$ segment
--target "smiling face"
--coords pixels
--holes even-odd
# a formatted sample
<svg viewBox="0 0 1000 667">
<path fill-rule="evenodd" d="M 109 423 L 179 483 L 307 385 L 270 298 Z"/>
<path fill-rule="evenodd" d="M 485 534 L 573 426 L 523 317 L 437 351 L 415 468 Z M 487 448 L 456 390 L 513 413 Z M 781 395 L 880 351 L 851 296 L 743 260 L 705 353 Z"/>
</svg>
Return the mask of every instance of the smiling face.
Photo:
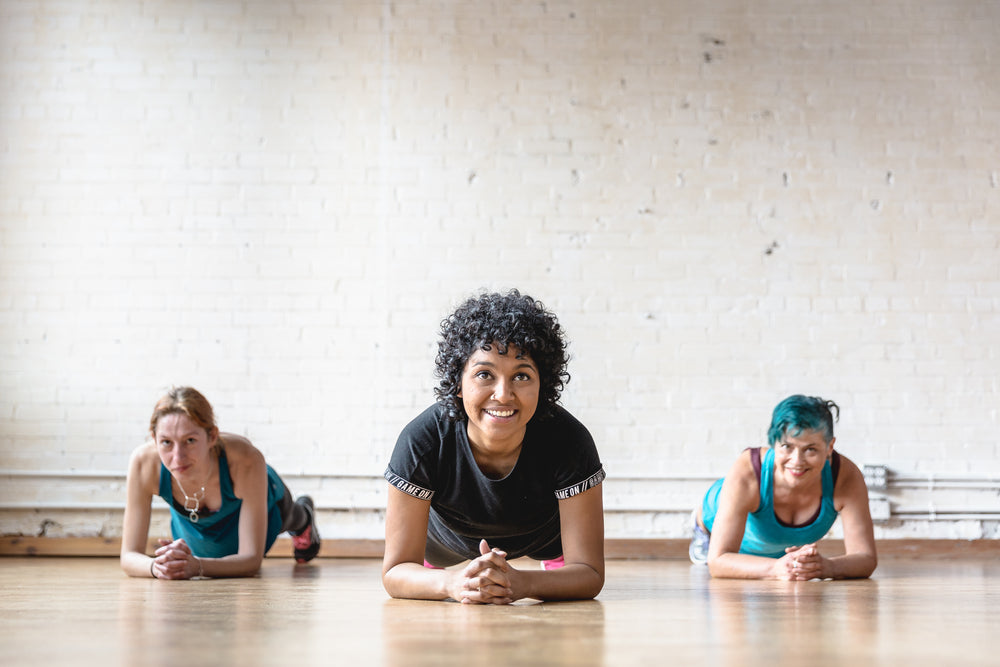
<svg viewBox="0 0 1000 667">
<path fill-rule="evenodd" d="M 790 487 L 803 487 L 820 481 L 823 467 L 832 454 L 835 438 L 827 442 L 823 433 L 815 430 L 804 430 L 794 435 L 787 432 L 775 443 L 774 472 L 776 481 Z"/>
<path fill-rule="evenodd" d="M 460 396 L 468 419 L 468 436 L 474 447 L 490 455 L 503 456 L 518 452 L 528 423 L 537 410 L 540 384 L 538 369 L 530 357 L 509 346 L 506 354 L 499 354 L 495 343 L 487 350 L 477 348 L 467 361 L 462 375 Z"/>
<path fill-rule="evenodd" d="M 175 477 L 182 480 L 203 483 L 211 473 L 211 459 L 210 452 L 217 440 L 217 431 L 213 428 L 211 432 L 199 426 L 184 413 L 169 413 L 159 418 L 155 426 L 154 438 L 161 461 Z"/>
</svg>

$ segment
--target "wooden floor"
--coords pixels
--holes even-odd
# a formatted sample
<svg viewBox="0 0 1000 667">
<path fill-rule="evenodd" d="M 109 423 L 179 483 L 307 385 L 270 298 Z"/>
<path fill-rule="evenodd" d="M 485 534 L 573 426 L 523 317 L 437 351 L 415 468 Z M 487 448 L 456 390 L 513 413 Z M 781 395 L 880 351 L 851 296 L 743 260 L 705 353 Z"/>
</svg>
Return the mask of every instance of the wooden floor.
<svg viewBox="0 0 1000 667">
<path fill-rule="evenodd" d="M 567 603 L 524 602 L 508 607 L 475 607 L 451 603 L 390 600 L 379 584 L 379 559 L 320 559 L 313 565 L 297 566 L 288 558 L 268 558 L 257 579 L 176 582 L 130 579 L 121 574 L 116 558 L 0 558 L 0 664 L 5 665 L 297 665 L 705 665 L 997 665 L 1000 659 L 1000 559 L 980 556 L 966 559 L 883 559 L 874 579 L 861 581 L 785 583 L 710 580 L 705 569 L 680 560 L 609 561 L 605 591 L 594 601 Z"/>
</svg>

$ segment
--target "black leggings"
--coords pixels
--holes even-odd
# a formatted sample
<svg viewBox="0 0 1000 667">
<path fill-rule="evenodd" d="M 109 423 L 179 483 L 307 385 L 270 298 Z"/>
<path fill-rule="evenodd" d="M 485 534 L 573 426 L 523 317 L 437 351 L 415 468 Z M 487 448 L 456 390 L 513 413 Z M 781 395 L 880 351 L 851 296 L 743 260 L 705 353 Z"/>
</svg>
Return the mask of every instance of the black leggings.
<svg viewBox="0 0 1000 667">
<path fill-rule="evenodd" d="M 283 493 L 277 502 L 282 520 L 282 532 L 287 531 L 293 535 L 298 535 L 309 526 L 311 519 L 310 510 L 302 503 L 294 500 L 289 489 L 282 480 L 281 482 Z"/>
</svg>

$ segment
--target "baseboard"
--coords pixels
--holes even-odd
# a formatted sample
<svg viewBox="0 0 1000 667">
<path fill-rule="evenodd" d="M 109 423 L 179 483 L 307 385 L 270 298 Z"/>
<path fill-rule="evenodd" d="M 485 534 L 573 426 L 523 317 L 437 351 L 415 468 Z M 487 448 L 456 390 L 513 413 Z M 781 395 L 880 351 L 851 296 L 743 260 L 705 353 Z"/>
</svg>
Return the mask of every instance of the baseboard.
<svg viewBox="0 0 1000 667">
<path fill-rule="evenodd" d="M 0 540 L 0 556 L 117 557 L 120 552 L 120 538 L 82 537 L 58 537 L 2 536 Z M 879 558 L 964 558 L 997 557 L 1000 553 L 1000 540 L 941 540 L 900 539 L 877 541 Z M 686 559 L 688 543 L 686 539 L 607 539 L 605 543 L 605 555 L 610 560 L 631 560 Z M 319 556 L 325 558 L 382 558 L 385 541 L 372 539 L 325 539 Z M 279 538 L 267 557 L 284 558 L 292 556 L 291 539 Z M 843 543 L 838 540 L 826 540 L 820 544 L 826 545 L 830 553 L 843 553 Z M 146 552 L 151 553 L 156 547 L 156 540 L 150 539 Z"/>
<path fill-rule="evenodd" d="M 957 540 L 941 539 L 907 539 L 877 539 L 876 547 L 879 558 L 909 558 L 932 559 L 1000 557 L 1000 539 Z M 605 551 L 607 559 L 687 559 L 689 540 L 685 539 L 610 539 L 605 541 Z M 844 554 L 843 540 L 827 539 L 819 543 L 821 552 L 826 555 Z"/>
<path fill-rule="evenodd" d="M 0 556 L 21 556 L 116 557 L 120 555 L 121 538 L 82 537 L 53 537 L 1 536 L 0 541 Z M 381 558 L 384 550 L 384 540 L 323 540 L 319 557 L 338 558 Z M 293 554 L 291 540 L 287 538 L 279 538 L 268 553 L 268 557 L 284 557 L 291 558 Z M 147 553 L 152 553 L 158 546 L 156 538 L 147 541 Z"/>
</svg>

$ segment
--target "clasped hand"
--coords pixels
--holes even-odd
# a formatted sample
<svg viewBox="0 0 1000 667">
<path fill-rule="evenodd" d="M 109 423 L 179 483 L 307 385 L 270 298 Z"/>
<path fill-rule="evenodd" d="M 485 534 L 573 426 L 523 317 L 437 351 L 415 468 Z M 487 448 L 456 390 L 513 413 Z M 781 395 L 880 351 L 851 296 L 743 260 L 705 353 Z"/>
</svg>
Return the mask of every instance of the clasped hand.
<svg viewBox="0 0 1000 667">
<path fill-rule="evenodd" d="M 160 546 L 154 553 L 154 562 L 152 567 L 156 577 L 162 579 L 189 579 L 198 575 L 201 570 L 198 560 L 193 554 L 183 538 L 172 541 L 161 538 L 159 542 Z"/>
<path fill-rule="evenodd" d="M 826 577 L 826 560 L 820 553 L 815 544 L 809 544 L 799 547 L 788 547 L 785 554 L 775 564 L 773 570 L 775 578 L 790 581 L 805 581 L 815 579 L 821 579 Z"/>
<path fill-rule="evenodd" d="M 473 560 L 457 574 L 452 594 L 453 599 L 466 604 L 510 604 L 515 598 L 511 583 L 511 576 L 516 570 L 509 565 L 506 559 L 507 555 L 504 551 L 490 547 L 484 538 L 480 543 L 481 556 Z"/>
</svg>

